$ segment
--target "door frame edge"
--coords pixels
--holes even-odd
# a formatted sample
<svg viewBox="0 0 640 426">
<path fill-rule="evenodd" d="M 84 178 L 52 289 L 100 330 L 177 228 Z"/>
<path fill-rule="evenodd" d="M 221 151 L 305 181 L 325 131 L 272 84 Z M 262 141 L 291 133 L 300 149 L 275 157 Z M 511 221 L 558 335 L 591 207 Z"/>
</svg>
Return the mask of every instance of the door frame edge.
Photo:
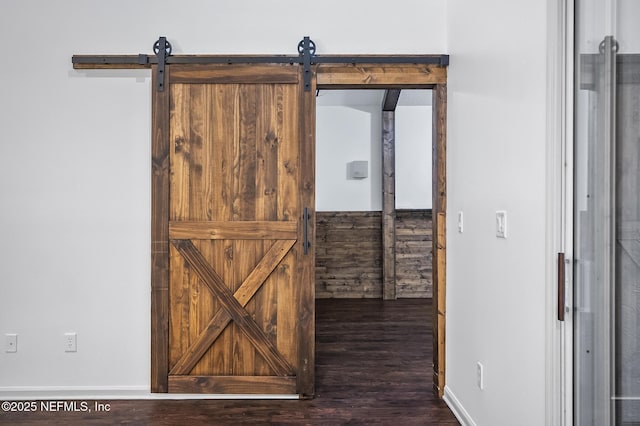
<svg viewBox="0 0 640 426">
<path fill-rule="evenodd" d="M 573 29 L 574 9 L 572 0 L 547 0 L 547 31 L 546 146 L 545 251 L 546 302 L 545 307 L 545 425 L 571 425 L 573 421 L 572 365 L 573 353 L 573 320 L 571 310 L 567 308 L 572 306 L 572 292 L 573 236 L 573 107 L 574 87 L 573 64 Z M 557 253 L 565 253 L 565 321 L 558 321 L 558 272 Z"/>
</svg>

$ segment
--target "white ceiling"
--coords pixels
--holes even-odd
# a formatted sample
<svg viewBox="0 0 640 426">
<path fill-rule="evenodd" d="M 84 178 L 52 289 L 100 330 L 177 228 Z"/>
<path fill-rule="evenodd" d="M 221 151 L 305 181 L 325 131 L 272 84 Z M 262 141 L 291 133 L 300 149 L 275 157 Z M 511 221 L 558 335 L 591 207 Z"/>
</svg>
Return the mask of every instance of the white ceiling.
<svg viewBox="0 0 640 426">
<path fill-rule="evenodd" d="M 316 100 L 316 106 L 382 106 L 385 90 L 320 90 Z M 431 90 L 405 89 L 402 90 L 398 104 L 400 106 L 431 106 L 432 93 Z"/>
</svg>

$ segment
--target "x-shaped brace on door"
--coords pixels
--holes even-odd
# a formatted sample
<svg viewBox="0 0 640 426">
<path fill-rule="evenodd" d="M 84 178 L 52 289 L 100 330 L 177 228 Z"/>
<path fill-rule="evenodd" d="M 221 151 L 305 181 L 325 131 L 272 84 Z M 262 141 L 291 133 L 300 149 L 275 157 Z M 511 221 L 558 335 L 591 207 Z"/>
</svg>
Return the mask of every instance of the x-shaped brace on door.
<svg viewBox="0 0 640 426">
<path fill-rule="evenodd" d="M 173 245 L 196 273 L 201 280 L 218 299 L 222 306 L 212 318 L 208 324 L 195 341 L 171 370 L 169 374 L 174 375 L 184 375 L 188 374 L 222 332 L 231 320 L 236 323 L 278 376 L 294 376 L 294 369 L 271 342 L 259 326 L 244 308 L 272 272 L 295 244 L 295 240 L 277 240 L 233 295 L 222 278 L 211 266 L 190 240 L 172 240 Z"/>
</svg>

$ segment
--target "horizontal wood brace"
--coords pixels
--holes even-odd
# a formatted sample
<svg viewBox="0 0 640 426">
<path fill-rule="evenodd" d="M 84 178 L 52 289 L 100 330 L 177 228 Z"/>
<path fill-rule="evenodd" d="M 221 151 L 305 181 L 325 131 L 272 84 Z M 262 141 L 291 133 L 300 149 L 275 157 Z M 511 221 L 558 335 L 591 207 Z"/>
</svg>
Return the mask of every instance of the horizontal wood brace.
<svg viewBox="0 0 640 426">
<path fill-rule="evenodd" d="M 169 223 L 169 235 L 171 239 L 176 240 L 200 239 L 209 240 L 232 240 L 236 239 L 240 240 L 287 239 L 296 240 L 298 224 L 296 221 L 234 221 L 230 222 L 224 221 L 173 221 Z"/>
<path fill-rule="evenodd" d="M 241 64 L 214 66 L 201 65 L 176 65 L 171 68 L 171 83 L 189 83 L 262 84 L 297 84 L 299 80 L 298 66 L 278 65 L 255 65 Z"/>
<path fill-rule="evenodd" d="M 288 376 L 284 377 L 280 376 L 180 376 L 170 375 L 168 381 L 169 393 L 197 393 L 220 394 L 278 394 L 289 395 L 297 393 L 295 376 Z"/>
<path fill-rule="evenodd" d="M 447 70 L 444 66 L 429 64 L 388 64 L 384 65 L 370 64 L 322 64 L 317 66 L 317 86 L 319 90 L 328 87 L 334 88 L 338 87 L 343 88 L 360 87 L 364 85 L 371 87 L 377 87 L 389 89 L 406 88 L 432 88 L 436 85 L 446 83 L 447 77 Z"/>
</svg>

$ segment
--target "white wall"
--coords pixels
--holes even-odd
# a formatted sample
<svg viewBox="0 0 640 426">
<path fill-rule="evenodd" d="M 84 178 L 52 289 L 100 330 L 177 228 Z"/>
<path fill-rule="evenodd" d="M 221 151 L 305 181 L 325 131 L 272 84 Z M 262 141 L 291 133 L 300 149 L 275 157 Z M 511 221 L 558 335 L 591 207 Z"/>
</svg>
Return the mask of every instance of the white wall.
<svg viewBox="0 0 640 426">
<path fill-rule="evenodd" d="M 320 92 L 316 102 L 317 106 L 316 207 L 318 211 L 380 211 L 382 207 L 382 172 L 381 121 L 384 90 L 326 90 Z M 430 90 L 403 90 L 396 111 L 395 135 L 396 139 L 396 209 L 431 209 L 431 125 L 432 115 Z M 348 163 L 358 160 L 368 161 L 368 177 L 364 179 L 352 179 L 347 176 Z"/>
<path fill-rule="evenodd" d="M 430 209 L 432 205 L 432 125 L 432 106 L 403 106 L 399 105 L 396 109 L 395 120 L 395 128 L 396 148 L 395 152 L 396 168 L 395 172 L 396 194 L 396 209 Z"/>
<path fill-rule="evenodd" d="M 318 211 L 378 211 L 382 210 L 381 119 L 381 104 L 355 107 L 349 106 L 327 106 L 317 107 L 316 122 L 317 131 L 316 150 L 316 206 Z M 347 177 L 347 163 L 361 160 L 368 161 L 368 177 L 363 179 L 353 179 Z"/>
<path fill-rule="evenodd" d="M 150 82 L 148 71 L 73 71 L 70 60 L 72 54 L 97 54 L 148 53 L 159 34 L 168 36 L 176 53 L 294 53 L 299 39 L 309 34 L 318 45 L 318 53 L 444 53 L 446 49 L 446 0 L 399 0 L 389 7 L 372 7 L 371 0 L 323 1 L 322 6 L 290 0 L 267 2 L 255 0 L 170 2 L 166 0 L 115 1 L 71 0 L 65 2 L 4 0 L 0 17 L 0 40 L 4 40 L 0 73 L 0 196 L 3 202 L 0 211 L 0 334 L 19 333 L 17 354 L 0 353 L 0 391 L 14 396 L 18 390 L 110 390 L 147 390 L 149 386 L 150 251 Z M 78 332 L 78 353 L 63 353 L 62 333 L 70 331 Z"/>
<path fill-rule="evenodd" d="M 537 0 L 489 0 L 481 2 L 450 0 L 448 4 L 448 49 L 451 56 L 448 90 L 448 161 L 447 314 L 446 351 L 447 391 L 451 400 L 455 399 L 477 425 L 506 426 L 517 424 L 521 426 L 545 424 L 545 289 L 545 251 L 546 61 L 546 2 Z M 495 213 L 498 209 L 508 212 L 508 239 L 497 239 L 495 233 Z M 485 366 L 485 390 L 480 390 L 476 385 L 476 361 Z M 459 210 L 464 212 L 464 234 L 457 233 L 456 214 Z"/>
<path fill-rule="evenodd" d="M 0 75 L 0 193 L 3 207 L 0 211 L 0 334 L 19 333 L 18 354 L 0 353 L 0 390 L 14 394 L 21 389 L 149 389 L 150 90 L 148 72 L 126 71 L 73 71 L 69 60 L 73 53 L 148 53 L 158 34 L 170 37 L 176 53 L 292 53 L 302 36 L 311 35 L 321 53 L 450 53 L 448 152 L 449 193 L 447 366 L 448 388 L 478 425 L 544 424 L 544 323 L 545 53 L 545 2 L 534 0 L 489 0 L 482 2 L 458 0 L 398 0 L 392 8 L 372 7 L 371 0 L 325 1 L 322 6 L 290 0 L 275 2 L 240 0 L 223 2 L 193 1 L 179 4 L 165 0 L 124 1 L 70 0 L 65 2 L 4 0 L 0 17 L 0 39 L 5 40 Z M 509 211 L 509 239 L 497 240 L 494 235 L 494 214 L 499 208 Z M 65 355 L 62 348 L 62 333 L 78 331 L 78 353 Z M 484 392 L 475 387 L 475 361 L 485 363 L 486 379 Z M 465 211 L 465 234 L 456 234 L 455 211 Z"/>
</svg>

